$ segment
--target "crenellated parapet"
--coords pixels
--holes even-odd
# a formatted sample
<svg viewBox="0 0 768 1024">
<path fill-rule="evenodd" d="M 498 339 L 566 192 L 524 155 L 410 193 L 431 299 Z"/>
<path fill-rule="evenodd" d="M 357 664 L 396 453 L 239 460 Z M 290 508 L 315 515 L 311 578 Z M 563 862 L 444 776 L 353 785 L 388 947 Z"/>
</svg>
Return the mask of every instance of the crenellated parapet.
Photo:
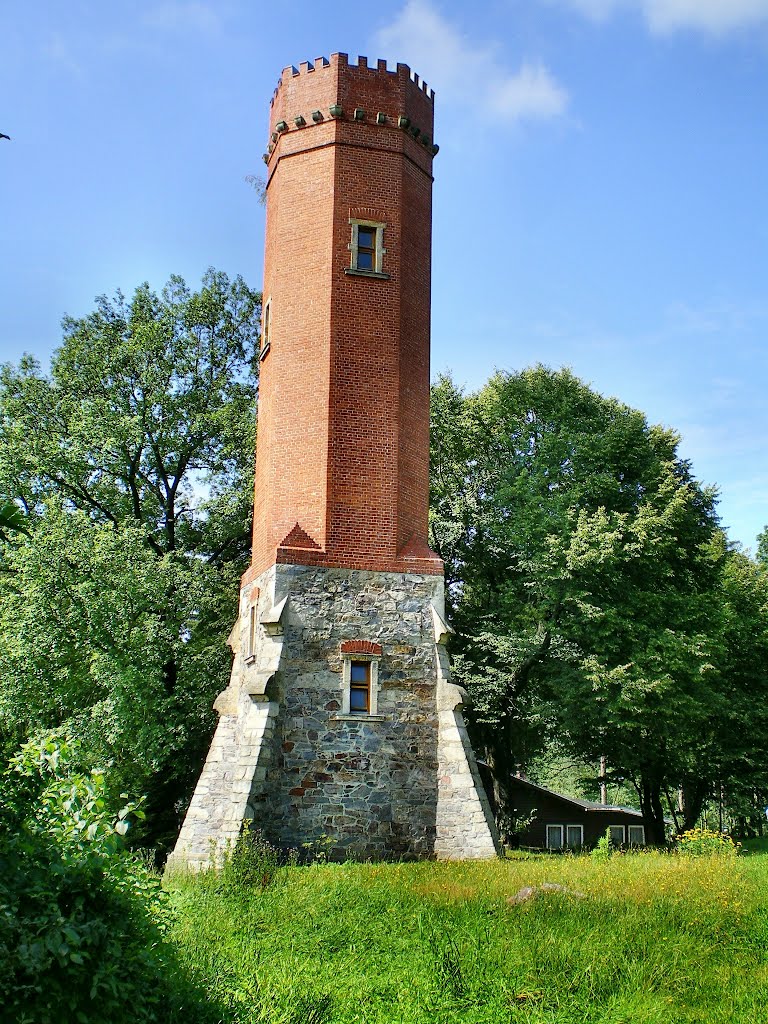
<svg viewBox="0 0 768 1024">
<path fill-rule="evenodd" d="M 329 58 L 319 57 L 313 62 L 301 62 L 298 68 L 290 65 L 284 69 L 271 101 L 269 139 L 263 161 L 268 165 L 286 148 L 281 139 L 301 133 L 310 133 L 321 141 L 342 124 L 373 129 L 383 134 L 400 133 L 414 142 L 431 159 L 440 149 L 433 141 L 434 91 L 405 64 L 399 62 L 393 71 L 388 68 L 386 60 L 379 59 L 374 66 L 369 66 L 367 58 L 360 55 L 353 64 L 346 53 L 335 53 Z M 309 145 L 306 136 L 301 145 Z M 388 139 L 386 146 L 391 149 L 392 142 Z"/>
<path fill-rule="evenodd" d="M 378 59 L 375 67 L 369 65 L 367 56 L 358 56 L 357 64 L 350 62 L 348 54 L 341 52 L 331 54 L 330 59 L 323 56 L 318 57 L 313 61 L 300 62 L 299 69 L 292 65 L 284 67 L 269 105 L 273 106 L 283 83 L 288 78 L 294 78 L 303 74 L 308 74 L 331 67 L 342 68 L 352 68 L 356 67 L 374 74 L 385 74 L 395 77 L 407 76 L 427 97 L 434 104 L 434 90 L 404 63 L 398 62 L 395 70 L 389 70 L 386 59 Z"/>
</svg>

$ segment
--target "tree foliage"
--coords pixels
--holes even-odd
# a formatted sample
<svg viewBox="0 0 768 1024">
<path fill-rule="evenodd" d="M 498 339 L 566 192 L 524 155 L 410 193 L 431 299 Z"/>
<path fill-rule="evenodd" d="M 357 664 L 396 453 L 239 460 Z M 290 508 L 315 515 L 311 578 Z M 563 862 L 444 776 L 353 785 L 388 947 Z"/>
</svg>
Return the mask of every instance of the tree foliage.
<svg viewBox="0 0 768 1024">
<path fill-rule="evenodd" d="M 457 673 L 474 698 L 474 722 L 499 780 L 553 742 L 584 759 L 607 757 L 614 776 L 632 781 L 658 842 L 663 840 L 667 793 L 682 786 L 686 801 L 686 824 L 694 822 L 726 759 L 723 723 L 733 711 L 733 675 L 728 673 L 723 573 L 735 564 L 718 528 L 714 491 L 701 487 L 677 452 L 678 437 L 672 431 L 649 425 L 641 413 L 597 394 L 569 372 L 537 367 L 514 374 L 498 373 L 476 394 L 464 395 L 446 378 L 433 391 L 432 541 L 445 561 L 453 623 L 458 632 Z"/>
<path fill-rule="evenodd" d="M 756 557 L 757 561 L 764 567 L 768 568 L 768 527 L 765 527 L 758 536 L 758 545 Z"/>
<path fill-rule="evenodd" d="M 42 728 L 65 727 L 108 764 L 113 787 L 148 793 L 149 839 L 171 842 L 179 808 L 192 786 L 210 735 L 213 697 L 225 684 L 230 661 L 224 642 L 236 613 L 237 581 L 249 551 L 260 296 L 241 281 L 210 270 L 196 293 L 174 276 L 159 295 L 143 284 L 128 301 L 119 291 L 113 301 L 100 296 L 93 312 L 80 319 L 65 318 L 63 341 L 46 375 L 29 356 L 0 372 L 0 492 L 22 512 L 24 532 L 3 533 L 0 581 L 0 642 L 5 650 L 0 701 L 6 747 Z"/>
<path fill-rule="evenodd" d="M 718 586 L 718 614 L 716 622 L 720 644 L 720 689 L 723 714 L 709 723 L 708 740 L 713 768 L 711 779 L 718 787 L 717 796 L 739 825 L 742 834 L 747 835 L 762 829 L 768 796 L 768 571 L 739 550 L 728 551 Z"/>
<path fill-rule="evenodd" d="M 203 1020 L 202 1006 L 178 969 L 164 935 L 169 922 L 169 910 L 157 876 L 126 850 L 122 838 L 132 817 L 141 811 L 134 805 L 111 805 L 103 771 L 84 769 L 82 750 L 53 736 L 25 744 L 0 779 L 0 997 L 5 1022 L 49 1024 L 63 1020 L 90 1022 L 112 1021 Z"/>
</svg>

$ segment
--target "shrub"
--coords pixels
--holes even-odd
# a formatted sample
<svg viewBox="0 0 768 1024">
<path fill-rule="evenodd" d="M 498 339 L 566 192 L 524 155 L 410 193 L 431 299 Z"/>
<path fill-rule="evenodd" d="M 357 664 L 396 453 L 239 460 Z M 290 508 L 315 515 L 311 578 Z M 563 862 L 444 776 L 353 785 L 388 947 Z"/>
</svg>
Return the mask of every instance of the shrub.
<svg viewBox="0 0 768 1024">
<path fill-rule="evenodd" d="M 690 856 L 711 856 L 732 857 L 738 854 L 741 844 L 736 842 L 726 833 L 713 830 L 698 828 L 694 828 L 684 832 L 676 837 L 676 848 L 679 853 Z"/>
<path fill-rule="evenodd" d="M 3 1020 L 20 1024 L 43 1024 L 65 1020 L 86 1024 L 104 1022 L 174 1020 L 166 977 L 173 977 L 163 939 L 170 918 L 165 896 L 154 872 L 125 849 L 123 840 L 131 815 L 141 813 L 137 805 L 126 804 L 116 812 L 110 805 L 102 772 L 82 770 L 79 748 L 54 737 L 26 744 L 0 778 L 0 1004 L 4 1006 Z"/>
<path fill-rule="evenodd" d="M 520 835 L 536 820 L 537 808 L 532 808 L 530 812 L 524 815 L 516 812 L 500 812 L 497 816 L 496 824 L 502 844 L 506 847 L 510 847 L 518 843 Z"/>
<path fill-rule="evenodd" d="M 265 889 L 272 883 L 281 865 L 281 852 L 270 844 L 259 829 L 254 828 L 250 820 L 245 820 L 242 825 L 241 833 L 234 845 L 225 852 L 221 872 L 221 879 L 223 887 L 228 890 L 241 891 L 243 887 Z"/>
<path fill-rule="evenodd" d="M 604 835 L 600 837 L 590 855 L 593 860 L 598 861 L 605 861 L 610 860 L 613 854 L 611 835 L 609 826 L 605 831 Z"/>
</svg>

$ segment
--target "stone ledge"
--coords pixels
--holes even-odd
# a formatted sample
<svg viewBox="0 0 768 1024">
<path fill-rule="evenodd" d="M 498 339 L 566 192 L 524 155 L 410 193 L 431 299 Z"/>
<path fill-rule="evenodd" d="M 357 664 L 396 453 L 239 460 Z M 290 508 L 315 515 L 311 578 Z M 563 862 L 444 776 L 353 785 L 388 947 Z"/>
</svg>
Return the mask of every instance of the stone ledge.
<svg viewBox="0 0 768 1024">
<path fill-rule="evenodd" d="M 381 715 L 355 714 L 340 714 L 333 714 L 329 716 L 329 721 L 349 721 L 361 723 L 380 722 L 392 721 L 391 716 Z"/>
<path fill-rule="evenodd" d="M 371 271 L 348 267 L 349 268 L 345 268 L 345 274 L 352 276 L 358 276 L 372 278 L 380 280 L 389 280 L 391 275 L 381 272 Z"/>
</svg>

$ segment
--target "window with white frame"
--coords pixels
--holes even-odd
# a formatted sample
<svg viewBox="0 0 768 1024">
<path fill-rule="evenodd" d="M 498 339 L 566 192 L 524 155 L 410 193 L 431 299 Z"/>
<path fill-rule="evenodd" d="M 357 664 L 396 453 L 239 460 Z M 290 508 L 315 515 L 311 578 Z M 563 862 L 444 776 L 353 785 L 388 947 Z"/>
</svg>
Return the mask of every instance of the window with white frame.
<svg viewBox="0 0 768 1024">
<path fill-rule="evenodd" d="M 573 850 L 580 849 L 583 845 L 583 826 L 579 824 L 547 824 L 546 839 L 547 849 L 552 850 L 569 849 Z"/>
<path fill-rule="evenodd" d="M 383 236 L 385 225 L 381 223 L 354 219 L 350 219 L 351 229 L 351 241 L 349 247 L 351 253 L 350 270 L 356 273 L 378 275 L 383 275 L 383 258 L 386 253 L 383 243 Z"/>
<path fill-rule="evenodd" d="M 625 831 L 623 825 L 609 825 L 610 835 L 610 840 L 612 845 L 618 848 L 623 847 L 625 840 Z"/>
<path fill-rule="evenodd" d="M 546 832 L 546 841 L 547 849 L 552 850 L 561 850 L 563 847 L 563 825 L 547 825 Z"/>
<path fill-rule="evenodd" d="M 342 715 L 377 715 L 378 677 L 378 657 L 355 654 L 343 656 L 342 687 Z"/>
<path fill-rule="evenodd" d="M 640 825 L 630 825 L 626 828 L 628 833 L 627 840 L 629 846 L 645 846 L 645 833 L 644 826 Z"/>
<path fill-rule="evenodd" d="M 566 825 L 566 846 L 570 849 L 580 849 L 583 845 L 583 826 L 579 824 L 577 825 Z"/>
</svg>

